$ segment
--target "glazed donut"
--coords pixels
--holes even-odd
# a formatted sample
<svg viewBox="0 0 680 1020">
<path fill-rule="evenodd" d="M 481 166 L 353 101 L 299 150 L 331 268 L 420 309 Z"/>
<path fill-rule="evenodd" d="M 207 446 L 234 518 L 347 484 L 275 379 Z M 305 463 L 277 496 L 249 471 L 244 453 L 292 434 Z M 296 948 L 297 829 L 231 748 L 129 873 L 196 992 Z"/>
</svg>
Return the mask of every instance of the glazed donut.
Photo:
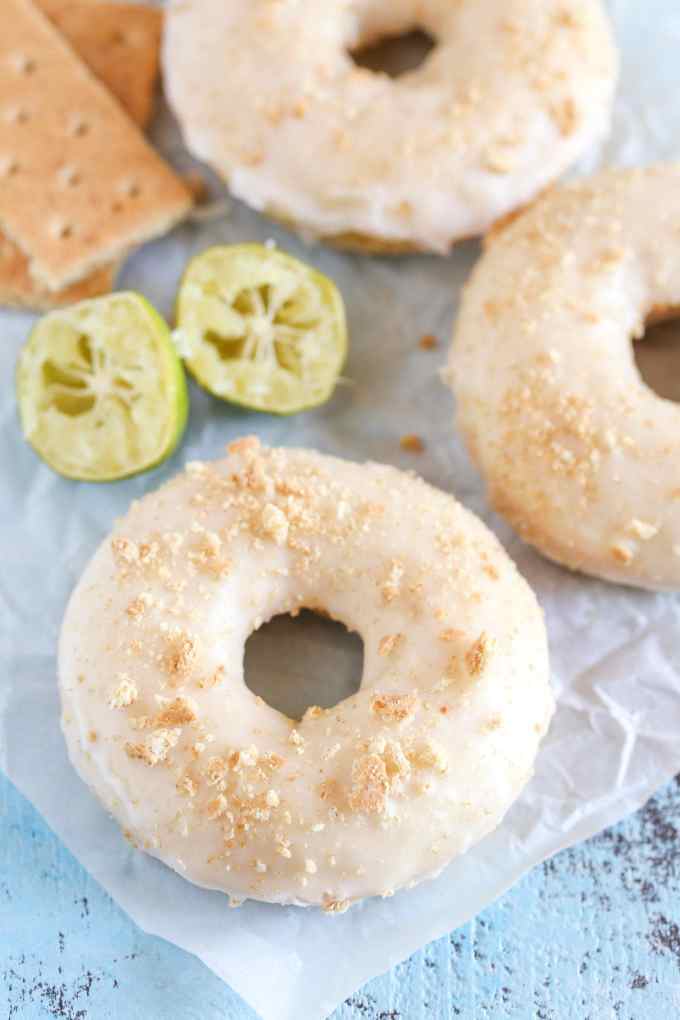
<svg viewBox="0 0 680 1020">
<path fill-rule="evenodd" d="M 482 233 L 498 218 L 533 198 L 546 184 L 561 174 L 607 128 L 618 62 L 600 0 L 326 0 L 320 8 L 318 0 L 176 0 L 167 11 L 164 45 L 165 88 L 190 150 L 224 177 L 236 198 L 291 225 L 304 235 L 361 250 L 446 252 L 454 241 Z M 378 39 L 416 27 L 426 29 L 437 43 L 422 66 L 396 79 L 355 66 L 349 52 Z"/>
<path fill-rule="evenodd" d="M 636 369 L 631 341 L 643 338 L 645 323 L 680 308 L 680 168 L 679 164 L 632 170 L 610 170 L 581 183 L 553 189 L 491 238 L 466 288 L 451 350 L 450 372 L 457 405 L 457 421 L 473 457 L 487 480 L 491 503 L 525 539 L 553 559 L 572 568 L 610 580 L 653 589 L 680 588 L 680 407 L 649 390 Z"/>
<path fill-rule="evenodd" d="M 544 624 L 533 595 L 493 536 L 452 498 L 390 467 L 353 464 L 305 450 L 266 450 L 252 437 L 235 442 L 223 461 L 189 464 L 185 473 L 133 506 L 93 558 L 71 599 L 62 629 L 59 664 L 64 729 L 72 762 L 135 843 L 196 883 L 242 898 L 313 906 L 337 913 L 364 896 L 390 893 L 432 875 L 495 827 L 525 784 L 552 711 Z M 274 710 L 244 685 L 243 648 L 249 633 L 278 613 L 296 614 L 303 606 L 323 611 L 363 636 L 366 649 L 360 691 L 329 710 L 309 708 L 299 723 Z"/>
</svg>

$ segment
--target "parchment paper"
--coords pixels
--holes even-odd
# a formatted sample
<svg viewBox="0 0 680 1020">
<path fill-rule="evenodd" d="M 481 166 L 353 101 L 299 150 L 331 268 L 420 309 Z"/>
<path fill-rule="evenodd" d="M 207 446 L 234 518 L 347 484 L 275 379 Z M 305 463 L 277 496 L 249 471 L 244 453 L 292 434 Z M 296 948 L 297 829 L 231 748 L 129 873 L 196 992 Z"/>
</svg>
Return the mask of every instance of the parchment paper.
<svg viewBox="0 0 680 1020">
<path fill-rule="evenodd" d="M 487 511 L 481 484 L 452 428 L 452 399 L 438 379 L 460 290 L 478 251 L 468 244 L 447 260 L 422 257 L 395 261 L 344 256 L 320 249 L 307 250 L 286 233 L 234 203 L 228 219 L 186 227 L 130 260 L 120 284 L 143 291 L 169 316 L 180 271 L 188 257 L 213 242 L 271 238 L 336 278 L 348 305 L 352 347 L 344 384 L 325 408 L 286 420 L 235 412 L 193 387 L 190 428 L 183 447 L 167 466 L 141 478 L 103 487 L 66 482 L 40 463 L 20 437 L 13 397 L 13 364 L 32 320 L 27 315 L 1 314 L 0 369 L 5 383 L 0 398 L 0 598 L 2 605 L 0 640 L 0 764 L 84 865 L 141 927 L 194 952 L 269 1020 L 319 1020 L 368 979 L 480 911 L 537 862 L 630 813 L 680 768 L 680 602 L 677 597 L 645 594 L 574 576 L 542 560 Z M 536 777 L 499 830 L 435 881 L 385 901 L 370 901 L 340 917 L 250 903 L 230 911 L 223 896 L 200 890 L 129 846 L 69 766 L 59 728 L 54 651 L 65 600 L 88 556 L 131 499 L 157 486 L 186 460 L 218 455 L 227 441 L 251 430 L 270 443 L 308 445 L 353 459 L 371 458 L 418 470 L 431 482 L 452 492 L 491 524 L 536 590 L 547 614 L 559 709 L 538 761 Z M 618 0 L 611 7 L 623 53 L 623 74 L 612 139 L 589 160 L 632 163 L 680 155 L 680 8 L 675 0 Z M 312 654 L 329 657 L 341 677 L 356 665 L 356 653 L 324 632 Z M 426 438 L 427 451 L 419 456 L 400 451 L 399 436 L 414 431 Z M 158 130 L 173 160 L 187 165 L 167 119 Z M 418 337 L 431 331 L 444 342 L 435 353 L 417 349 Z M 302 658 L 292 652 L 284 668 L 294 676 Z M 266 669 L 267 655 L 255 659 Z"/>
</svg>

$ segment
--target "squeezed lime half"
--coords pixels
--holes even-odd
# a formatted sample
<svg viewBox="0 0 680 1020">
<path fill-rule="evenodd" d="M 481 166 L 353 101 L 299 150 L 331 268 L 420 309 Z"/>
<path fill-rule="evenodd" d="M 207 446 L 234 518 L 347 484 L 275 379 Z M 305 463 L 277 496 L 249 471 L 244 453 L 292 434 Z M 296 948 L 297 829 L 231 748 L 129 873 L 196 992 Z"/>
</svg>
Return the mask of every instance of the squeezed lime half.
<svg viewBox="0 0 680 1020">
<path fill-rule="evenodd" d="M 177 300 L 176 345 L 197 382 L 218 398 L 253 410 L 287 415 L 322 404 L 331 396 L 347 354 L 347 333 L 344 306 L 338 289 L 330 279 L 286 253 L 255 243 L 211 248 L 191 260 L 182 281 Z"/>
<path fill-rule="evenodd" d="M 19 357 L 16 382 L 20 417 L 25 437 L 41 457 L 57 472 L 72 479 L 103 482 L 124 478 L 156 466 L 172 454 L 183 433 L 189 412 L 186 378 L 167 325 L 147 300 L 134 292 L 122 292 L 83 302 L 45 315 L 34 328 Z"/>
</svg>

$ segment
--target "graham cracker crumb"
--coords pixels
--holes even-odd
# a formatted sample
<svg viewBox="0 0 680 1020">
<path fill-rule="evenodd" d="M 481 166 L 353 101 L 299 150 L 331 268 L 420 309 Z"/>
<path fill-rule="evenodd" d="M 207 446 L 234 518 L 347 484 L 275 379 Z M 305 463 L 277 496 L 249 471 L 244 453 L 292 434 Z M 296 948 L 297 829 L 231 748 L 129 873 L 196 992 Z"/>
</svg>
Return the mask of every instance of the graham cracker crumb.
<svg viewBox="0 0 680 1020">
<path fill-rule="evenodd" d="M 506 148 L 499 146 L 489 145 L 483 155 L 482 165 L 487 170 L 492 173 L 501 175 L 509 173 L 513 168 L 515 164 L 515 158 L 508 152 Z"/>
<path fill-rule="evenodd" d="M 217 533 L 205 529 L 195 524 L 192 528 L 198 535 L 189 550 L 189 560 L 202 572 L 219 579 L 226 577 L 230 572 L 232 565 L 230 560 L 222 554 L 222 541 Z"/>
<path fill-rule="evenodd" d="M 312 705 L 307 708 L 302 719 L 305 721 L 312 719 L 316 719 L 324 717 L 327 713 L 325 709 L 321 708 L 320 706 Z"/>
<path fill-rule="evenodd" d="M 401 583 L 404 573 L 404 567 L 398 560 L 394 559 L 391 562 L 387 577 L 381 585 L 381 593 L 384 602 L 388 604 L 393 601 L 399 596 L 401 588 Z"/>
<path fill-rule="evenodd" d="M 288 742 L 294 746 L 298 754 L 303 754 L 304 750 L 305 740 L 296 729 L 292 729 L 288 739 Z"/>
<path fill-rule="evenodd" d="M 194 722 L 197 717 L 194 709 L 185 698 L 178 697 L 157 714 L 153 723 L 154 727 L 176 727 L 188 724 Z"/>
<path fill-rule="evenodd" d="M 400 438 L 400 447 L 407 452 L 418 453 L 422 453 L 425 449 L 425 444 L 423 439 L 417 434 L 406 434 Z"/>
<path fill-rule="evenodd" d="M 383 759 L 376 754 L 369 754 L 362 756 L 354 761 L 352 768 L 352 782 L 349 802 L 352 810 L 378 814 L 384 812 L 389 785 L 387 770 Z"/>
<path fill-rule="evenodd" d="M 405 639 L 405 635 L 402 633 L 398 633 L 383 636 L 379 642 L 378 653 L 384 657 L 389 656 Z"/>
<path fill-rule="evenodd" d="M 231 442 L 227 447 L 227 452 L 231 455 L 252 455 L 259 451 L 261 444 L 259 439 L 255 436 L 247 436 Z"/>
<path fill-rule="evenodd" d="M 324 894 L 322 904 L 322 908 L 325 913 L 336 914 L 341 914 L 347 911 L 351 905 L 351 901 L 347 899 L 339 899 L 335 898 L 330 894 Z"/>
<path fill-rule="evenodd" d="M 439 633 L 439 639 L 445 642 L 453 642 L 459 640 L 464 636 L 464 632 L 455 628 L 448 628 Z"/>
<path fill-rule="evenodd" d="M 208 688 L 212 688 L 221 684 L 225 677 L 225 667 L 220 664 L 208 678 L 197 681 L 197 686 L 202 689 Z"/>
<path fill-rule="evenodd" d="M 187 633 L 179 631 L 168 637 L 165 651 L 161 660 L 162 667 L 168 676 L 173 680 L 180 680 L 189 674 L 196 656 L 197 650 L 195 641 Z"/>
<path fill-rule="evenodd" d="M 610 547 L 610 553 L 615 560 L 625 566 L 629 565 L 633 561 L 635 553 L 629 544 L 619 540 Z"/>
<path fill-rule="evenodd" d="M 475 642 L 471 646 L 468 650 L 465 656 L 465 660 L 468 671 L 471 676 L 475 678 L 481 675 L 484 671 L 487 665 L 490 653 L 491 646 L 491 642 L 486 632 L 482 632 Z"/>
<path fill-rule="evenodd" d="M 184 774 L 178 781 L 176 785 L 177 792 L 184 796 L 195 797 L 198 791 L 196 783 L 190 775 Z"/>
<path fill-rule="evenodd" d="M 493 732 L 499 729 L 502 725 L 502 716 L 496 715 L 491 717 L 484 723 L 482 728 L 484 732 Z"/>
<path fill-rule="evenodd" d="M 399 741 L 395 740 L 388 740 L 382 755 L 390 782 L 392 782 L 397 779 L 404 779 L 408 777 L 411 771 L 411 767 Z"/>
<path fill-rule="evenodd" d="M 635 537 L 643 541 L 648 541 L 658 533 L 659 529 L 656 525 L 637 519 L 633 519 L 628 523 L 627 531 Z"/>
<path fill-rule="evenodd" d="M 448 756 L 442 747 L 434 741 L 429 739 L 408 755 L 411 762 L 418 768 L 432 768 L 441 773 L 447 772 L 448 766 Z"/>
<path fill-rule="evenodd" d="M 138 689 L 135 683 L 127 673 L 119 673 L 117 676 L 117 686 L 109 693 L 108 702 L 110 708 L 115 709 L 125 708 L 134 704 L 138 697 Z"/>
<path fill-rule="evenodd" d="M 114 560 L 119 567 L 131 566 L 137 563 L 139 559 L 139 548 L 136 543 L 124 537 L 112 539 L 111 544 L 111 548 Z"/>
<path fill-rule="evenodd" d="M 259 758 L 259 750 L 255 745 L 251 745 L 247 748 L 243 748 L 234 752 L 229 756 L 228 761 L 229 766 L 232 770 L 237 772 L 257 765 Z"/>
<path fill-rule="evenodd" d="M 166 760 L 170 750 L 177 744 L 181 733 L 179 729 L 167 729 L 159 730 L 149 737 L 145 743 L 134 744 L 129 742 L 125 744 L 125 750 L 129 758 L 140 760 L 151 767 Z"/>
<path fill-rule="evenodd" d="M 340 803 L 342 796 L 340 787 L 337 781 L 333 779 L 329 779 L 322 782 L 318 788 L 319 798 L 324 801 L 334 802 L 336 805 Z"/>
<path fill-rule="evenodd" d="M 265 534 L 272 538 L 277 545 L 281 546 L 285 544 L 288 536 L 289 526 L 289 522 L 287 518 L 280 508 L 275 505 L 270 503 L 265 505 L 262 512 L 262 528 Z"/>
<path fill-rule="evenodd" d="M 560 133 L 563 137 L 567 137 L 573 134 L 576 129 L 578 122 L 578 113 L 574 101 L 571 97 L 567 97 L 562 102 L 551 105 L 550 114 Z"/>
<path fill-rule="evenodd" d="M 152 601 L 151 596 L 145 593 L 143 593 L 131 601 L 126 608 L 126 614 L 133 619 L 138 619 L 145 613 L 147 608 L 151 605 Z"/>
<path fill-rule="evenodd" d="M 208 761 L 205 771 L 205 777 L 209 786 L 219 786 L 224 780 L 227 774 L 229 766 L 223 757 L 219 756 L 213 756 Z"/>
<path fill-rule="evenodd" d="M 397 722 L 401 722 L 415 715 L 419 705 L 419 699 L 417 693 L 376 693 L 371 700 L 371 709 L 373 713 L 386 720 Z"/>
<path fill-rule="evenodd" d="M 223 794 L 218 794 L 218 796 L 209 802 L 206 806 L 207 815 L 210 820 L 214 820 L 218 818 L 226 812 L 228 807 L 228 802 L 226 798 Z"/>
</svg>

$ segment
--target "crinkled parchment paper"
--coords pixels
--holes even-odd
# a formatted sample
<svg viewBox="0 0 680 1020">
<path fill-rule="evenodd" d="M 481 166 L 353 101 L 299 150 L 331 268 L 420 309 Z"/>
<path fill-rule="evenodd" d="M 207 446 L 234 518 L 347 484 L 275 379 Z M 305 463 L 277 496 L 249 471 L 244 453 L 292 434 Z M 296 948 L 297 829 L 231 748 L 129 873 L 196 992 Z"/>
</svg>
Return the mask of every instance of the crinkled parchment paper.
<svg viewBox="0 0 680 1020">
<path fill-rule="evenodd" d="M 310 260 L 339 282 L 348 306 L 352 345 L 346 380 L 329 404 L 314 412 L 281 421 L 234 411 L 194 388 L 187 441 L 169 464 L 141 478 L 104 487 L 66 482 L 40 463 L 20 437 L 13 397 L 14 360 L 32 320 L 27 315 L 1 314 L 0 363 L 4 385 L 0 399 L 0 663 L 0 764 L 79 859 L 141 927 L 192 951 L 227 981 L 268 1020 L 318 1020 L 361 984 L 481 910 L 540 860 L 616 821 L 639 805 L 680 767 L 680 602 L 674 596 L 639 593 L 574 576 L 542 560 L 487 511 L 481 484 L 452 429 L 452 399 L 438 379 L 460 290 L 478 251 L 465 245 L 448 260 L 421 257 L 394 261 L 346 256 L 321 249 L 307 250 L 286 233 L 236 204 L 227 219 L 188 226 L 130 260 L 120 284 L 142 290 L 169 316 L 179 275 L 187 258 L 210 243 L 269 238 Z M 218 456 L 227 440 L 252 430 L 269 443 L 307 445 L 354 459 L 369 458 L 419 470 L 427 480 L 455 494 L 492 525 L 536 591 L 547 615 L 559 709 L 537 764 L 536 777 L 499 830 L 434 881 L 388 900 L 368 902 L 339 917 L 250 903 L 235 911 L 227 908 L 226 897 L 195 888 L 155 861 L 133 851 L 69 766 L 59 728 L 54 651 L 65 600 L 88 556 L 131 499 L 155 487 L 189 459 Z M 611 5 L 623 54 L 623 74 L 612 139 L 589 162 L 643 163 L 659 157 L 680 157 L 680 7 L 676 0 L 619 0 Z M 320 643 L 318 658 L 347 673 L 351 665 L 348 651 Z M 426 438 L 427 451 L 419 456 L 399 450 L 399 437 L 413 431 Z M 167 123 L 159 129 L 172 159 L 187 164 Z M 428 332 L 444 340 L 437 351 L 418 350 L 417 339 Z M 285 668 L 295 674 L 296 660 L 291 655 Z"/>
</svg>

